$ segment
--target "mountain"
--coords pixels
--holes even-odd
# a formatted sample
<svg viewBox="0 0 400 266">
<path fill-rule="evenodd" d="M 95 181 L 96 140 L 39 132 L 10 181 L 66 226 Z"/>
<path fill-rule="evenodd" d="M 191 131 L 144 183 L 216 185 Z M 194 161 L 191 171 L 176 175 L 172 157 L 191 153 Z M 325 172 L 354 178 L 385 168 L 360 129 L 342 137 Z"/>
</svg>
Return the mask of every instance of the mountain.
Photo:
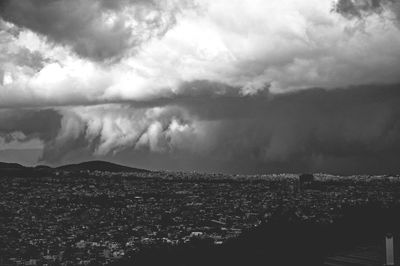
<svg viewBox="0 0 400 266">
<path fill-rule="evenodd" d="M 41 170 L 49 170 L 54 169 L 49 166 L 45 165 L 38 165 L 34 167 L 34 169 Z"/>
<path fill-rule="evenodd" d="M 32 171 L 33 172 L 30 167 L 26 167 L 22 165 L 15 163 L 10 163 L 0 162 L 0 176 L 26 176 L 31 175 Z"/>
<path fill-rule="evenodd" d="M 16 163 L 10 163 L 0 162 L 0 170 L 22 170 L 28 168 L 26 167 Z"/>
<path fill-rule="evenodd" d="M 126 166 L 116 164 L 104 161 L 90 161 L 88 162 L 82 162 L 82 163 L 66 165 L 54 168 L 44 165 L 40 165 L 33 167 L 28 167 L 15 163 L 10 163 L 0 162 L 0 176 L 40 176 L 54 173 L 58 170 L 73 172 L 88 171 L 105 171 L 117 173 L 128 172 L 132 173 L 134 172 L 138 173 L 139 172 L 150 172 L 149 170 L 134 168 Z"/>
<path fill-rule="evenodd" d="M 105 161 L 91 161 L 87 162 L 84 162 L 76 164 L 73 164 L 61 166 L 56 168 L 57 170 L 72 171 L 86 171 L 84 170 L 94 171 L 98 170 L 99 171 L 120 172 L 149 172 L 148 170 L 129 167 L 127 166 L 120 165 Z"/>
</svg>

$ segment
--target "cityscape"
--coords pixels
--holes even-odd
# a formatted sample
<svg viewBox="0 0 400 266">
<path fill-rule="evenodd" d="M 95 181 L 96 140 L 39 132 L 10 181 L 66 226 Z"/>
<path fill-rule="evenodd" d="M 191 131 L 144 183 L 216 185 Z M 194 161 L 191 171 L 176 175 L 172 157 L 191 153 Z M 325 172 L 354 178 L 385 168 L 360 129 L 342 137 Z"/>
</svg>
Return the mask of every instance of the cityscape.
<svg viewBox="0 0 400 266">
<path fill-rule="evenodd" d="M 72 171 L 55 169 L 39 176 L 19 176 L 18 171 L 11 176 L 1 175 L 0 190 L 0 256 L 1 265 L 107 265 L 123 259 L 125 255 L 133 256 L 142 249 L 160 245 L 174 246 L 189 243 L 195 239 L 207 239 L 214 245 L 223 245 L 229 240 L 239 237 L 242 233 L 257 227 L 262 223 L 267 223 L 284 210 L 287 219 L 318 224 L 331 224 L 342 215 L 342 210 L 346 207 L 366 205 L 373 202 L 386 206 L 394 206 L 400 203 L 400 176 L 337 176 L 321 174 L 309 175 L 312 179 L 304 179 L 305 175 L 289 174 L 267 175 L 242 175 L 206 174 L 191 172 L 116 172 L 93 170 L 77 170 Z"/>
</svg>

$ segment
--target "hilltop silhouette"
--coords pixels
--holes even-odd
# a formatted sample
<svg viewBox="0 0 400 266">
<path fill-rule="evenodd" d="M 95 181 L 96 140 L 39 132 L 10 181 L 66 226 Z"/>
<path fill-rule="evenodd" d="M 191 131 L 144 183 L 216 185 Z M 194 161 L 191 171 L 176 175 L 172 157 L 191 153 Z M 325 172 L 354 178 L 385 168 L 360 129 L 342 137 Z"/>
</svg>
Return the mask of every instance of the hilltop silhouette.
<svg viewBox="0 0 400 266">
<path fill-rule="evenodd" d="M 149 170 L 134 168 L 117 164 L 105 161 L 102 161 L 98 160 L 96 161 L 92 161 L 84 162 L 76 164 L 71 164 L 58 167 L 56 169 L 60 170 L 71 171 L 83 171 L 87 170 L 92 171 L 99 171 L 120 172 L 149 172 Z"/>
<path fill-rule="evenodd" d="M 0 162 L 0 170 L 15 170 L 27 168 L 27 167 L 21 165 L 16 163 L 10 163 Z"/>
<path fill-rule="evenodd" d="M 105 171 L 117 173 L 128 172 L 132 173 L 135 172 L 150 172 L 149 170 L 125 166 L 105 161 L 101 161 L 91 161 L 74 164 L 70 164 L 57 167 L 52 167 L 44 165 L 38 165 L 33 167 L 29 167 L 25 166 L 15 163 L 8 163 L 0 162 L 0 175 L 10 175 L 14 176 L 18 175 L 22 176 L 33 175 L 39 175 L 45 173 L 50 173 L 58 171 L 78 172 L 85 171 Z"/>
</svg>

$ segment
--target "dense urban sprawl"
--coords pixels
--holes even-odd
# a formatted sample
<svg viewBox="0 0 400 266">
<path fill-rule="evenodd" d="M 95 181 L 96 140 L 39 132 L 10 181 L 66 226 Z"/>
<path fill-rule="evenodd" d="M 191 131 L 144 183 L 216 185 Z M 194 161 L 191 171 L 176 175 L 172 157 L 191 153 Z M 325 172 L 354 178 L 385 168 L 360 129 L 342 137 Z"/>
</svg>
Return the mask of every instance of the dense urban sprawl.
<svg viewBox="0 0 400 266">
<path fill-rule="evenodd" d="M 228 239 L 237 237 L 242 232 L 269 220 L 278 211 L 284 210 L 297 219 L 314 221 L 320 223 L 332 223 L 336 216 L 340 216 L 342 206 L 360 205 L 369 202 L 379 202 L 385 205 L 391 205 L 400 199 L 400 176 L 358 176 L 342 177 L 317 174 L 313 182 L 302 184 L 297 175 L 232 176 L 212 174 L 157 172 L 131 173 L 114 173 L 98 171 L 87 171 L 76 173 L 61 171 L 41 177 L 20 177 L 0 176 L 0 265 L 72 265 L 105 264 L 118 260 L 128 253 L 138 251 L 143 247 L 160 243 L 175 245 L 188 242 L 195 238 L 211 239 L 216 245 L 222 244 Z"/>
</svg>

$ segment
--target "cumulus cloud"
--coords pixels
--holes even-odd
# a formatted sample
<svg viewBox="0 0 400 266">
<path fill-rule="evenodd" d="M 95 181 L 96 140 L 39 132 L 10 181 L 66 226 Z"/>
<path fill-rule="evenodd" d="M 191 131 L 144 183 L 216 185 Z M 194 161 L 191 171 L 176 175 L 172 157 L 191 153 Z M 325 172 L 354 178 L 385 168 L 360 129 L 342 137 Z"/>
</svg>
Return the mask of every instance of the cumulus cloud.
<svg viewBox="0 0 400 266">
<path fill-rule="evenodd" d="M 18 26 L 23 27 L 44 35 L 51 41 L 71 46 L 78 55 L 95 60 L 108 60 L 119 59 L 128 51 L 135 50 L 144 42 L 154 37 L 161 37 L 176 21 L 175 15 L 182 7 L 188 5 L 183 1 L 148 1 L 138 0 L 134 1 L 74 0 L 36 0 L 34 1 L 2 1 L 0 13 L 4 19 Z"/>
<path fill-rule="evenodd" d="M 243 2 L 238 0 L 198 1 L 191 4 L 180 1 L 88 1 L 43 0 L 39 1 L 6 1 L 2 8 L 2 37 L 0 65 L 1 90 L 0 107 L 33 106 L 80 105 L 152 100 L 158 98 L 179 96 L 185 93 L 185 84 L 205 79 L 214 84 L 224 84 L 228 87 L 240 89 L 242 95 L 258 94 L 263 91 L 278 93 L 313 87 L 333 88 L 372 83 L 390 84 L 399 82 L 398 70 L 400 66 L 400 29 L 392 17 L 396 14 L 395 1 L 379 1 L 361 9 L 369 10 L 379 6 L 379 12 L 373 12 L 362 19 L 349 19 L 346 15 L 345 0 L 334 2 L 330 0 L 285 1 L 266 1 L 256 0 Z M 117 17 L 110 25 L 102 20 L 107 12 Z M 138 24 L 133 26 L 122 22 L 129 13 Z M 100 63 L 110 57 L 113 64 Z M 221 94 L 218 87 L 215 94 Z M 138 12 L 129 12 L 132 8 Z"/>
</svg>

